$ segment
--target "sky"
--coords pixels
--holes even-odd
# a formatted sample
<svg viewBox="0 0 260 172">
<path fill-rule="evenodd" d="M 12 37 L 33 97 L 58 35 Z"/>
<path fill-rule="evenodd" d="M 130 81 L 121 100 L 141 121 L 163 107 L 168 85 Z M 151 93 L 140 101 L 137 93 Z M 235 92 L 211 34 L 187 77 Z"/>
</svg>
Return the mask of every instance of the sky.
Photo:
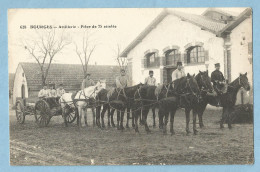
<svg viewBox="0 0 260 172">
<path fill-rule="evenodd" d="M 113 8 L 91 9 L 86 8 L 84 9 L 8 9 L 8 49 L 9 69 L 9 73 L 14 73 L 17 67 L 20 62 L 36 62 L 25 49 L 22 43 L 25 39 L 31 41 L 37 39 L 37 33 L 45 33 L 47 29 L 30 29 L 30 25 L 43 25 L 62 26 L 67 25 L 81 27 L 81 25 L 91 26 L 96 25 L 102 25 L 102 28 L 96 28 L 86 29 L 82 28 L 68 29 L 64 29 L 65 32 L 71 40 L 71 44 L 67 45 L 62 51 L 55 56 L 54 63 L 79 64 L 81 63 L 75 51 L 75 44 L 80 46 L 81 44 L 83 33 L 87 30 L 92 34 L 91 39 L 91 44 L 96 46 L 95 50 L 92 55 L 90 60 L 90 64 L 105 65 L 117 65 L 115 58 L 116 56 L 115 51 L 119 44 L 121 51 L 134 40 L 137 36 L 163 9 L 161 8 Z M 175 8 L 174 10 L 195 14 L 202 14 L 207 8 Z M 245 8 L 221 8 L 219 9 L 237 14 L 242 12 Z M 105 28 L 103 27 L 113 25 L 117 28 Z M 63 29 L 56 29 L 56 31 L 59 35 Z M 24 25 L 27 29 L 22 29 Z"/>
</svg>

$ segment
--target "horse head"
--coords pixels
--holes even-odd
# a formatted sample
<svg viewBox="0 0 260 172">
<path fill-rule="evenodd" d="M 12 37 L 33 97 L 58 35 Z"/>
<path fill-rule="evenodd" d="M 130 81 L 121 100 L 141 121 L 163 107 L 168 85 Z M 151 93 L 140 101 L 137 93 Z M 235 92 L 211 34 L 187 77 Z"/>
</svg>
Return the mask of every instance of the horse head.
<svg viewBox="0 0 260 172">
<path fill-rule="evenodd" d="M 211 80 L 208 74 L 208 70 L 204 71 L 203 73 L 203 71 L 199 71 L 199 72 L 195 77 L 196 80 L 200 89 L 200 90 L 205 91 L 210 93 L 214 92 L 213 86 L 212 85 Z"/>
<path fill-rule="evenodd" d="M 187 85 L 187 89 L 193 93 L 191 94 L 198 95 L 200 94 L 200 90 L 197 82 L 194 76 L 196 75 L 191 75 L 188 73 L 186 78 L 188 79 L 186 81 Z"/>
<path fill-rule="evenodd" d="M 239 81 L 239 85 L 245 89 L 247 91 L 251 90 L 250 89 L 250 85 L 248 81 L 247 72 L 244 74 L 240 74 L 239 79 L 238 77 Z"/>
</svg>

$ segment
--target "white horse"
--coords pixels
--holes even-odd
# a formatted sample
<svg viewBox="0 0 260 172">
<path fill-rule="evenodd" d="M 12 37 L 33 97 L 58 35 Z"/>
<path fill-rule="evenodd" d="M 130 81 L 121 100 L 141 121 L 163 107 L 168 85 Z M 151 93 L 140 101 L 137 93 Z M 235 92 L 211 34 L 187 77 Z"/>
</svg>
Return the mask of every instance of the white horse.
<svg viewBox="0 0 260 172">
<path fill-rule="evenodd" d="M 99 80 L 96 84 L 95 86 L 91 86 L 77 92 L 74 98 L 72 98 L 73 93 L 65 93 L 61 96 L 60 100 L 61 108 L 63 109 L 62 113 L 64 113 L 64 109 L 66 108 L 66 104 L 67 105 L 73 108 L 77 108 L 79 114 L 78 119 L 79 117 L 79 127 L 82 127 L 81 121 L 82 115 L 83 113 L 86 120 L 86 113 L 85 111 L 89 104 L 89 100 L 91 99 L 95 99 L 97 95 L 101 90 L 106 88 L 106 80 Z M 66 114 L 63 114 L 64 120 L 66 125 Z"/>
</svg>

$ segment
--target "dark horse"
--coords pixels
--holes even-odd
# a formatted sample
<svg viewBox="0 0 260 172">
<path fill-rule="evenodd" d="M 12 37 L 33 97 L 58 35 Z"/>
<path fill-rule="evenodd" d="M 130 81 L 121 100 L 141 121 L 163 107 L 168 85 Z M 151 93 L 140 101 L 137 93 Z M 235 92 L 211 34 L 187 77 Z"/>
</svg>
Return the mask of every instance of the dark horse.
<svg viewBox="0 0 260 172">
<path fill-rule="evenodd" d="M 115 126 L 113 119 L 112 117 L 110 120 L 111 115 L 110 114 L 110 107 L 108 101 L 107 93 L 110 92 L 106 89 L 103 89 L 97 94 L 96 99 L 97 103 L 96 108 L 96 120 L 97 126 L 101 128 L 105 128 L 104 119 L 104 115 L 107 110 L 108 114 L 108 127 L 110 127 L 111 126 L 110 122 L 111 120 L 112 126 Z M 100 116 L 101 118 L 102 124 L 100 124 Z M 101 107 L 103 107 L 102 112 L 101 111 Z"/>
<path fill-rule="evenodd" d="M 200 127 L 204 127 L 202 119 L 203 112 L 204 112 L 207 105 L 208 104 L 215 106 L 217 106 L 217 99 L 219 99 L 223 108 L 222 115 L 222 117 L 220 121 L 220 128 L 224 128 L 223 124 L 227 119 L 228 126 L 230 130 L 232 128 L 231 123 L 231 117 L 230 115 L 236 102 L 236 97 L 239 90 L 242 86 L 245 90 L 249 91 L 250 89 L 250 87 L 247 76 L 247 73 L 243 74 L 240 74 L 238 78 L 237 78 L 232 82 L 228 85 L 228 88 L 226 93 L 218 96 L 214 96 L 210 95 L 207 94 L 203 96 L 203 101 L 201 101 L 196 109 L 196 113 L 197 113 L 199 117 L 199 121 Z"/>
<path fill-rule="evenodd" d="M 186 75 L 188 76 L 175 80 L 174 83 L 174 88 L 173 88 L 171 83 L 166 90 L 166 86 L 162 91 L 163 92 L 168 92 L 168 96 L 161 100 L 159 108 L 160 124 L 161 125 L 163 125 L 163 131 L 166 135 L 167 130 L 167 126 L 169 113 L 170 113 L 170 131 L 172 135 L 175 134 L 173 127 L 175 113 L 178 108 L 183 108 L 185 109 L 186 121 L 186 133 L 189 134 L 190 111 L 196 107 L 200 100 L 200 91 L 197 82 L 194 77 L 189 74 Z M 196 127 L 193 122 L 193 131 L 195 135 L 197 132 Z M 163 119 L 164 117 L 164 123 L 162 123 Z M 194 113 L 193 116 L 195 115 Z"/>
<path fill-rule="evenodd" d="M 110 113 L 111 118 L 111 122 L 112 124 L 114 111 L 117 110 L 117 128 L 122 130 L 124 129 L 123 124 L 124 115 L 126 108 L 127 110 L 127 122 L 126 127 L 129 128 L 130 110 L 133 109 L 134 101 L 134 95 L 137 89 L 144 85 L 140 83 L 140 84 L 131 87 L 127 87 L 122 89 L 116 88 L 109 98 L 108 103 L 109 101 L 110 108 L 112 108 L 112 109 Z M 134 118 L 132 118 L 132 125 L 134 128 Z"/>
</svg>

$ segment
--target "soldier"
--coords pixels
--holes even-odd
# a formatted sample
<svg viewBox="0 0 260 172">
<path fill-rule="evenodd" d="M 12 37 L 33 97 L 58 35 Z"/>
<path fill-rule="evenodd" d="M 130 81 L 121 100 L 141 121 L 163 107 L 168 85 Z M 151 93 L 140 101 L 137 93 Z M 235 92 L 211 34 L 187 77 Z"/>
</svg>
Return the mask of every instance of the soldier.
<svg viewBox="0 0 260 172">
<path fill-rule="evenodd" d="M 50 87 L 49 93 L 49 97 L 57 97 L 57 93 L 55 89 L 55 85 L 53 84 L 51 84 Z"/>
<path fill-rule="evenodd" d="M 123 89 L 124 88 L 128 86 L 128 81 L 127 77 L 125 73 L 125 70 L 123 69 L 121 69 L 121 76 L 116 77 L 116 87 L 119 88 Z"/>
<path fill-rule="evenodd" d="M 90 75 L 91 74 L 87 73 L 84 78 L 82 82 L 81 88 L 82 90 L 90 86 L 94 86 L 95 84 L 93 80 L 91 78 L 90 80 Z"/>
<path fill-rule="evenodd" d="M 94 81 L 90 78 L 90 74 L 88 73 L 87 73 L 84 78 L 81 85 L 81 89 L 83 90 L 88 87 L 93 86 L 95 85 Z M 95 108 L 94 106 L 90 109 L 92 110 L 93 117 L 94 119 L 96 115 L 95 112 Z M 87 117 L 88 116 L 84 115 L 85 124 L 88 125 L 87 122 Z M 93 122 L 93 125 L 94 127 L 96 123 Z M 87 109 L 86 107 L 85 112 Z"/>
<path fill-rule="evenodd" d="M 63 89 L 63 84 L 61 84 L 63 83 L 59 84 L 59 88 L 57 88 L 56 92 L 57 90 L 57 97 L 61 97 L 65 92 L 64 87 Z"/>
<path fill-rule="evenodd" d="M 43 89 L 40 90 L 38 94 L 38 97 L 41 98 L 45 98 L 49 96 L 49 89 L 48 91 L 47 86 L 48 85 L 44 84 Z"/>
<path fill-rule="evenodd" d="M 221 71 L 220 70 L 220 63 L 216 63 L 215 66 L 215 68 L 216 70 L 212 72 L 211 77 L 211 81 L 213 84 L 213 86 L 219 95 L 220 94 L 226 93 L 227 89 L 227 87 L 225 79 Z"/>
<path fill-rule="evenodd" d="M 156 81 L 155 77 L 153 77 L 154 72 L 151 70 L 149 71 L 149 75 L 146 79 L 145 77 L 145 81 L 144 84 L 150 86 L 156 86 Z M 153 127 L 155 127 L 156 126 L 155 121 L 155 115 L 156 117 L 155 112 L 155 107 L 152 107 L 153 117 Z"/>
<path fill-rule="evenodd" d="M 154 72 L 151 70 L 149 71 L 149 75 L 146 79 L 145 77 L 145 82 L 144 83 L 145 85 L 156 86 L 156 81 L 155 77 L 153 77 Z"/>
<path fill-rule="evenodd" d="M 173 71 L 172 76 L 172 81 L 174 81 L 181 78 L 186 76 L 182 65 L 182 62 L 177 62 L 177 69 Z"/>
</svg>

